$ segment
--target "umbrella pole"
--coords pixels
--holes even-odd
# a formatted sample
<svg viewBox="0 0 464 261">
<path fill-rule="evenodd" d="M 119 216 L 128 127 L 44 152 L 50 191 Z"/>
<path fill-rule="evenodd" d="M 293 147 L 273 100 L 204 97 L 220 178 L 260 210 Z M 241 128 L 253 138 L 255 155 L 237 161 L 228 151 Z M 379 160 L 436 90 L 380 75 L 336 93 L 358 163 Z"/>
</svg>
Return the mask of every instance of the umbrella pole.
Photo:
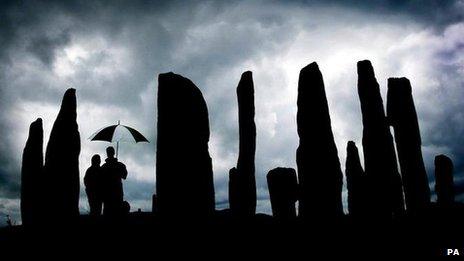
<svg viewBox="0 0 464 261">
<path fill-rule="evenodd" d="M 119 141 L 117 141 L 116 154 L 116 160 L 118 157 L 119 143 Z"/>
<path fill-rule="evenodd" d="M 119 141 L 117 141 L 116 156 L 116 160 L 118 157 L 118 153 L 119 145 Z M 119 119 L 117 125 L 120 125 L 120 121 Z"/>
</svg>

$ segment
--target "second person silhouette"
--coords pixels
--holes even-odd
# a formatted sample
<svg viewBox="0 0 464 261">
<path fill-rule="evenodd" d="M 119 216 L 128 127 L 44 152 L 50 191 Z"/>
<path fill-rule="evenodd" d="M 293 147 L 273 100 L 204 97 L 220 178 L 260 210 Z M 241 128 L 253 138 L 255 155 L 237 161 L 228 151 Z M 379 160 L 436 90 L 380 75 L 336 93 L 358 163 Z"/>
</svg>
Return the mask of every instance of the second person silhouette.
<svg viewBox="0 0 464 261">
<path fill-rule="evenodd" d="M 103 177 L 101 173 L 101 169 L 100 165 L 101 161 L 99 154 L 94 154 L 91 160 L 91 166 L 87 170 L 84 178 L 84 182 L 90 208 L 90 215 L 97 216 L 101 215 L 102 210 L 103 196 Z"/>
</svg>

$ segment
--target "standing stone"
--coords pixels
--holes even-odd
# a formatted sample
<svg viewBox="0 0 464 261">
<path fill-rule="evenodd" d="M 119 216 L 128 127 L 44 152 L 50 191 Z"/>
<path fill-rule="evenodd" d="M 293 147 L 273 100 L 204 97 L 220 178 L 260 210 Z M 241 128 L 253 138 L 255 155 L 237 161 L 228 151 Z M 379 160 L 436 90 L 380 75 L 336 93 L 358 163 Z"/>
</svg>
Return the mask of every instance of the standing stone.
<svg viewBox="0 0 464 261">
<path fill-rule="evenodd" d="M 279 167 L 272 170 L 267 174 L 267 180 L 271 203 L 273 215 L 276 219 L 281 220 L 291 220 L 296 218 L 296 209 L 295 205 L 297 198 L 297 194 L 298 188 L 296 172 L 293 168 L 283 168 Z"/>
<path fill-rule="evenodd" d="M 407 210 L 411 212 L 422 210 L 430 204 L 430 189 L 428 183 L 428 179 L 423 160 L 421 148 L 421 138 L 417 115 L 412 95 L 411 85 L 407 78 L 388 78 L 387 115 L 389 122 L 394 127 L 396 145 L 401 171 Z"/>
<path fill-rule="evenodd" d="M 361 165 L 358 150 L 355 143 L 353 141 L 349 141 L 347 145 L 347 153 L 345 174 L 346 174 L 348 194 L 348 208 L 350 216 L 357 217 L 362 217 L 366 215 L 368 208 L 366 201 L 368 196 L 367 191 L 367 183 L 365 174 Z"/>
<path fill-rule="evenodd" d="M 455 198 L 455 193 L 453 175 L 453 164 L 452 160 L 448 157 L 444 155 L 437 155 L 434 162 L 435 164 L 435 191 L 437 195 L 437 201 L 438 205 L 443 206 L 449 206 L 454 204 Z"/>
<path fill-rule="evenodd" d="M 182 215 L 193 217 L 199 217 L 214 214 L 215 206 L 212 161 L 208 151 L 208 145 L 210 132 L 207 105 L 200 91 L 193 82 L 188 79 L 171 72 L 159 75 L 158 100 L 157 147 L 156 162 L 156 187 L 158 202 L 158 210 L 160 215 L 172 217 Z"/>
<path fill-rule="evenodd" d="M 396 157 L 393 141 L 385 115 L 382 98 L 381 98 L 379 86 L 375 77 L 373 68 L 369 60 L 364 60 L 357 63 L 358 75 L 358 90 L 361 106 L 363 125 L 363 144 L 365 171 L 368 178 L 370 194 L 369 198 L 371 201 L 369 203 L 372 214 L 379 217 L 388 218 L 402 214 L 404 207 L 401 178 L 398 172 Z"/>
<path fill-rule="evenodd" d="M 255 169 L 256 130 L 254 119 L 255 112 L 254 103 L 254 88 L 251 70 L 243 73 L 237 88 L 239 129 L 239 153 L 236 170 L 234 171 L 236 174 L 236 189 L 232 188 L 231 196 L 237 199 L 232 198 L 230 201 L 231 210 L 234 215 L 245 217 L 254 216 L 256 209 L 256 192 Z M 234 180 L 231 180 L 232 187 L 234 184 Z M 234 178 L 232 174 L 231 178 Z"/>
<path fill-rule="evenodd" d="M 228 186 L 229 206 L 230 210 L 233 215 L 237 215 L 239 211 L 239 198 L 240 194 L 239 190 L 240 186 L 239 185 L 237 169 L 234 167 L 229 170 L 229 182 Z"/>
<path fill-rule="evenodd" d="M 49 206 L 49 215 L 59 222 L 66 221 L 76 218 L 79 214 L 79 170 L 80 136 L 77 121 L 77 113 L 76 90 L 70 87 L 65 93 L 62 101 L 61 108 L 55 121 L 52 129 L 46 151 L 45 163 L 46 185 L 47 194 L 48 198 L 46 202 Z"/>
<path fill-rule="evenodd" d="M 158 213 L 157 208 L 158 205 L 157 198 L 156 194 L 153 194 L 152 197 L 152 214 L 156 215 Z"/>
<path fill-rule="evenodd" d="M 43 134 L 42 119 L 38 118 L 37 120 L 31 123 L 29 131 L 29 136 L 23 152 L 21 175 L 21 209 L 22 225 L 36 225 L 40 223 L 40 219 L 43 215 L 44 202 L 42 197 L 43 191 L 42 183 L 43 177 Z"/>
<path fill-rule="evenodd" d="M 310 216 L 317 218 L 331 218 L 341 216 L 343 213 L 341 195 L 343 179 L 336 147 L 332 131 L 328 105 L 326 97 L 322 75 L 317 64 L 313 62 L 301 70 L 298 83 L 297 118 L 298 134 L 300 139 L 299 146 L 297 150 L 297 159 L 298 175 L 301 188 L 301 192 L 299 206 L 299 215 L 305 218 L 310 218 Z"/>
</svg>

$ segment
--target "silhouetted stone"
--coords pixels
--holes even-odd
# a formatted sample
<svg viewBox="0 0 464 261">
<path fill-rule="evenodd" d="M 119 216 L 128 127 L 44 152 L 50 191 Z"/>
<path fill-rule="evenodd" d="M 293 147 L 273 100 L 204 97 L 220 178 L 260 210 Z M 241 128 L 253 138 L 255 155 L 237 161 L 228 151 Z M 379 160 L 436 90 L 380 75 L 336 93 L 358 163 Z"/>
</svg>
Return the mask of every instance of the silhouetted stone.
<svg viewBox="0 0 464 261">
<path fill-rule="evenodd" d="M 207 105 L 199 89 L 188 79 L 172 73 L 159 74 L 158 101 L 157 150 L 156 161 L 156 180 L 158 203 L 158 208 L 160 215 L 171 216 L 182 214 L 197 217 L 214 214 L 215 205 L 212 164 L 208 149 L 209 133 L 209 123 Z"/>
<path fill-rule="evenodd" d="M 295 205 L 297 198 L 297 194 L 298 188 L 296 172 L 293 168 L 283 168 L 279 167 L 272 170 L 267 174 L 267 180 L 271 203 L 273 215 L 276 218 L 280 220 L 291 220 L 296 218 L 296 209 Z"/>
<path fill-rule="evenodd" d="M 366 215 L 368 211 L 368 207 L 366 201 L 368 196 L 367 191 L 367 185 L 366 177 L 361 165 L 358 150 L 355 143 L 353 141 L 349 141 L 347 145 L 347 153 L 345 175 L 346 175 L 348 194 L 348 208 L 350 216 L 357 217 L 362 217 Z"/>
<path fill-rule="evenodd" d="M 29 135 L 23 153 L 21 175 L 21 209 L 22 225 L 36 225 L 40 223 L 40 219 L 43 215 L 44 202 L 42 197 L 41 197 L 43 189 L 42 185 L 43 175 L 43 133 L 42 120 L 40 118 L 30 124 Z"/>
<path fill-rule="evenodd" d="M 45 163 L 46 183 L 45 189 L 49 198 L 45 202 L 50 208 L 49 215 L 59 222 L 63 221 L 67 221 L 76 217 L 79 215 L 79 165 L 80 143 L 80 136 L 76 120 L 77 116 L 76 90 L 71 88 L 65 92 L 62 102 L 61 108 L 52 128 L 46 151 Z"/>
<path fill-rule="evenodd" d="M 252 72 L 248 71 L 243 73 L 237 88 L 239 129 L 240 140 L 239 143 L 239 153 L 237 165 L 235 172 L 234 181 L 231 181 L 232 187 L 237 186 L 230 191 L 234 191 L 229 195 L 235 198 L 230 199 L 230 207 L 233 214 L 240 216 L 254 216 L 256 209 L 256 192 L 255 169 L 256 130 L 254 119 L 255 110 L 254 105 L 254 89 L 252 76 Z"/>
<path fill-rule="evenodd" d="M 157 207 L 158 209 L 158 205 L 157 198 L 156 194 L 153 194 L 152 197 L 152 212 L 153 214 L 157 214 L 158 212 Z"/>
<path fill-rule="evenodd" d="M 299 205 L 299 215 L 306 218 L 312 216 L 317 218 L 341 216 L 343 213 L 341 195 L 342 187 L 342 174 L 332 131 L 328 106 L 324 86 L 323 79 L 317 64 L 313 62 L 301 70 L 299 78 L 298 91 L 298 99 L 297 103 L 298 107 L 297 118 L 298 132 L 300 140 L 299 146 L 297 150 L 297 157 L 298 175 L 301 188 L 301 193 Z"/>
<path fill-rule="evenodd" d="M 365 172 L 368 178 L 370 194 L 370 207 L 373 215 L 380 217 L 389 218 L 393 215 L 399 215 L 403 213 L 404 209 L 404 204 L 401 181 L 397 165 L 393 141 L 385 115 L 382 98 L 381 98 L 379 86 L 375 77 L 373 68 L 369 60 L 359 61 L 357 65 L 358 71 L 358 93 L 360 99 L 363 123 L 363 148 L 364 154 Z"/>
<path fill-rule="evenodd" d="M 407 78 L 388 78 L 388 84 L 387 107 L 387 115 L 389 122 L 394 127 L 396 146 L 401 170 L 401 174 L 404 187 L 405 200 L 408 211 L 412 211 L 423 210 L 430 202 L 430 189 L 428 184 L 428 180 L 422 156 L 420 131 L 410 83 Z"/>
<path fill-rule="evenodd" d="M 229 170 L 229 179 L 228 190 L 229 202 L 229 206 L 231 213 L 235 214 L 236 216 L 239 211 L 238 208 L 240 204 L 241 203 L 238 203 L 240 195 L 239 188 L 240 188 L 239 183 L 237 169 L 234 167 Z"/>
<path fill-rule="evenodd" d="M 449 206 L 454 204 L 455 198 L 455 193 L 453 175 L 453 164 L 452 160 L 448 157 L 444 155 L 439 155 L 435 157 L 435 189 L 437 196 L 437 203 L 441 206 Z"/>
</svg>

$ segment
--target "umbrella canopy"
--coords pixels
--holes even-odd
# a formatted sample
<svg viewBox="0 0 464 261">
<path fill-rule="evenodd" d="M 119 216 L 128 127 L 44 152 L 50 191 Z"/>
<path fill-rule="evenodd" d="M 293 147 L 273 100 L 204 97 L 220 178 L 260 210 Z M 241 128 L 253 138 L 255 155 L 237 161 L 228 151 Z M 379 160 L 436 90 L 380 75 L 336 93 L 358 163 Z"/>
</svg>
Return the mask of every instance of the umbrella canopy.
<svg viewBox="0 0 464 261">
<path fill-rule="evenodd" d="M 119 142 L 131 142 L 135 143 L 142 142 L 149 142 L 141 133 L 133 128 L 123 125 L 122 126 L 118 120 L 118 124 L 105 127 L 94 133 L 89 139 L 92 141 L 98 141 L 117 142 L 117 150 L 116 155 L 118 155 Z"/>
</svg>

